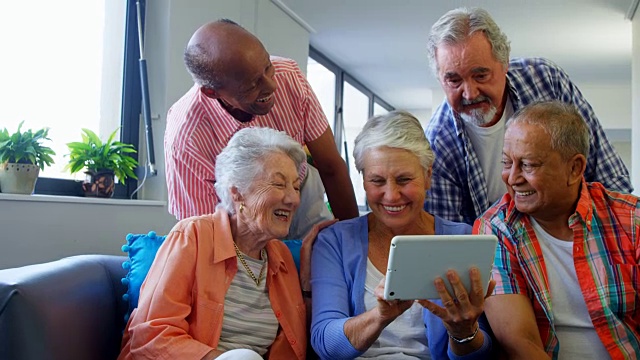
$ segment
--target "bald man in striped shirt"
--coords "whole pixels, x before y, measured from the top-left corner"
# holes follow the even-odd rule
[[[223,19],[203,25],[194,33],[187,46],[184,57],[186,66],[194,80],[194,86],[172,106],[168,113],[164,143],[169,212],[179,219],[213,212],[218,201],[214,187],[215,180],[214,171],[217,156],[234,133],[245,127],[268,127],[283,131],[308,148],[317,168],[304,166],[301,172],[303,182],[300,205],[293,222],[288,238],[302,238],[313,224],[332,216],[323,202],[325,188],[334,216],[340,219],[349,219],[359,215],[354,193],[345,162],[338,152],[331,129],[318,101],[304,75],[293,60],[269,55],[260,41],[253,35],[231,20]]]

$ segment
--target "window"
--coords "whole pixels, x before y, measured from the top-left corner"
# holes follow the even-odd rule
[[[50,145],[56,153],[55,164],[41,172],[36,189],[36,193],[63,195],[81,195],[79,180],[85,178],[82,173],[72,175],[63,170],[68,160],[64,155],[69,153],[65,143],[81,140],[81,128],[89,128],[104,138],[123,124],[121,140],[138,146],[137,131],[133,140],[128,132],[133,120],[138,128],[138,116],[125,118],[123,110],[123,92],[139,92],[139,81],[129,89],[123,87],[127,65],[125,61],[126,41],[134,44],[137,51],[137,35],[135,1],[130,1],[34,0],[30,1],[8,1],[0,3],[0,43],[5,51],[0,69],[0,98],[4,100],[0,112],[1,125],[13,133],[24,119],[23,130],[49,127]],[[124,198],[129,191],[122,189],[116,191],[116,196]],[[135,31],[135,36],[127,35],[126,31]],[[134,27],[126,25],[133,20]]]
[[[335,123],[336,77],[335,73],[330,70],[326,67],[312,58],[309,58],[307,64],[307,78],[317,97],[321,105],[323,111],[327,117],[332,131],[335,133],[334,126]]]
[[[389,112],[389,111],[386,107],[382,105],[377,101],[375,101],[374,104],[373,110],[373,114],[374,116],[383,115]]]
[[[353,157],[354,141],[368,119],[374,115],[380,115],[393,110],[391,106],[330,60],[313,48],[310,48],[309,55],[307,73],[308,80],[317,96],[330,123],[338,147],[348,166],[349,173],[354,189],[360,211],[368,211],[361,173],[357,172]]]
[[[350,176],[354,189],[358,206],[362,208],[366,206],[366,195],[364,191],[363,183],[361,174],[356,170],[355,163],[353,156],[353,150],[355,138],[361,131],[369,117],[369,97],[348,82],[344,83],[343,112],[344,125],[343,132],[345,144],[344,148],[349,152],[343,156],[347,161]]]

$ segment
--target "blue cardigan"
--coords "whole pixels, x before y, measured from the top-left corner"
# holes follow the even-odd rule
[[[320,232],[313,248],[312,260],[311,284],[313,293],[312,310],[311,343],[317,354],[323,359],[352,359],[364,354],[353,347],[343,331],[344,323],[350,318],[365,312],[364,297],[368,247],[368,223],[366,215],[358,218],[342,221]],[[454,355],[448,348],[449,339],[445,328],[440,319],[424,308],[423,316],[428,344],[432,359],[489,359],[491,350],[491,339],[487,332],[489,327],[484,317],[480,319],[481,330],[484,334],[484,345],[477,351],[462,357]],[[471,234],[471,228],[468,224],[451,222],[435,216],[435,234]]]

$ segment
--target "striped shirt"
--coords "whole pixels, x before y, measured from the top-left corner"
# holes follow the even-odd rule
[[[278,331],[279,324],[270,303],[266,283],[266,273],[263,273],[260,279],[260,285],[256,286],[254,281],[247,272],[238,258],[237,263],[238,271],[233,279],[225,296],[223,324],[217,349],[227,351],[233,349],[244,348],[253,350],[262,356],[267,352],[268,348],[274,341]],[[244,255],[247,265],[256,277],[260,274],[263,266],[267,266],[267,257],[263,260],[257,260]]]
[[[317,139],[326,131],[329,125],[318,101],[304,75],[293,60],[277,57],[270,57],[275,70],[274,80],[277,84],[273,107],[267,115],[256,116],[249,122],[241,122],[231,116],[216,99],[212,99],[201,93],[199,85],[195,85],[169,109],[164,140],[165,162],[169,212],[179,220],[192,216],[213,213],[218,201],[214,187],[215,179],[215,164],[217,156],[236,132],[245,127],[268,127],[285,132],[302,145]],[[306,174],[306,166],[302,166],[301,178]]]
[[[448,220],[471,224],[491,205],[486,182],[478,156],[471,142],[463,121],[451,108],[445,99],[435,111],[426,129],[425,133],[435,155],[431,183],[424,206],[425,210]],[[590,146],[584,178],[590,182],[601,182],[607,188],[618,191],[631,193],[633,189],[627,168],[618,154],[609,142],[599,121],[590,105],[564,71],[549,60],[538,58],[522,58],[510,60],[507,76],[507,92],[512,104],[514,112],[533,102],[548,100],[559,100],[574,105],[578,110],[590,129]],[[501,161],[498,156],[495,161]]]
[[[640,282],[640,200],[637,196],[609,191],[600,183],[587,183],[583,180],[581,192],[575,212],[569,219],[569,225],[574,231],[573,254],[574,266],[591,321],[603,345],[614,359],[636,359],[640,357],[640,306],[638,294]],[[553,359],[557,358],[560,345],[556,335],[546,266],[540,245],[528,216],[518,211],[507,193],[502,199],[488,210],[474,225],[474,233],[498,235],[499,240],[492,275],[497,284],[493,294],[523,294],[531,299],[539,330],[545,350]]]

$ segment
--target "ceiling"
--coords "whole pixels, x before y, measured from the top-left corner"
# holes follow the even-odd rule
[[[575,82],[588,84],[629,82],[631,77],[631,21],[624,19],[634,0],[483,0],[479,1],[435,0],[279,0],[312,28],[310,39],[311,45],[397,109],[431,109],[432,88],[439,90],[439,85],[431,74],[426,53],[426,39],[433,23],[448,10],[462,6],[477,6],[487,9],[511,41],[511,57],[539,56],[549,58],[565,69]]]

